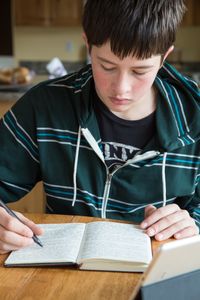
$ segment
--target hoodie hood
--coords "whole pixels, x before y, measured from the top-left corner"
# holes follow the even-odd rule
[[[161,146],[164,151],[171,151],[194,143],[200,139],[200,93],[197,84],[189,78],[183,76],[173,67],[169,64],[165,62],[163,66],[160,70],[155,80],[155,85],[159,92],[156,115],[157,129],[157,137]]]

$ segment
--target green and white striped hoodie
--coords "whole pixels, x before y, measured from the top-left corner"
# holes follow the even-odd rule
[[[0,196],[5,202],[15,201],[19,199],[31,190],[38,181],[43,180],[47,199],[47,212],[66,214],[74,214],[128,220],[139,222],[144,218],[144,207],[150,203],[158,207],[172,203],[177,203],[182,209],[186,209],[200,226],[200,93],[195,83],[179,74],[173,67],[165,63],[155,79],[155,84],[161,96],[158,101],[156,113],[156,132],[152,140],[147,144],[145,148],[122,166],[116,169],[110,174],[106,166],[101,148],[101,139],[98,126],[93,107],[93,92],[94,84],[91,66],[86,67],[78,72],[61,78],[41,83],[27,92],[2,119],[0,125]]]

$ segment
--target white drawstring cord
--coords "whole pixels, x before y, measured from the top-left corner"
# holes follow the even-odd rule
[[[163,206],[167,205],[166,204],[166,176],[165,172],[166,164],[167,153],[166,151],[163,155],[162,170],[162,179],[163,195]]]
[[[77,184],[76,179],[77,171],[78,159],[80,146],[81,134],[81,126],[79,126],[78,135],[76,148],[75,159],[74,165],[73,178],[73,182],[74,192],[72,206],[76,205],[75,204],[77,193]]]

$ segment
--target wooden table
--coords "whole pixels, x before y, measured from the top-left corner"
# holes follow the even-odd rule
[[[132,294],[134,289],[141,277],[142,273],[105,272],[95,271],[85,271],[67,267],[50,267],[6,268],[3,265],[4,261],[8,255],[0,255],[0,299],[11,300],[9,299],[18,300],[44,299],[61,300],[59,299],[72,300],[80,299],[83,300],[113,299],[128,300]],[[37,223],[54,223],[77,222],[91,222],[89,221],[99,220],[95,218],[75,216],[57,215],[35,214],[27,214],[25,215]],[[158,245],[158,241],[153,243],[154,248]]]

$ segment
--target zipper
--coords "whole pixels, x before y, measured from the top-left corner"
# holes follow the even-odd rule
[[[140,150],[133,158],[129,160],[122,166],[118,167],[111,173],[110,174],[107,166],[105,162],[103,154],[100,149],[99,146],[91,133],[88,129],[89,128],[81,128],[81,130],[85,138],[88,142],[97,155],[101,160],[105,166],[106,168],[106,181],[104,189],[102,205],[102,209],[101,216],[102,218],[106,218],[106,210],[109,194],[110,193],[111,181],[114,174],[120,169],[132,163],[138,162],[143,160],[145,159],[149,159],[159,155],[161,153],[159,152],[154,150],[146,152],[142,154],[140,154]]]
[[[104,190],[102,206],[102,212],[101,214],[102,218],[106,218],[106,209],[109,196],[111,184],[111,181],[114,174],[120,169],[124,168],[125,166],[125,164],[122,166],[117,167],[112,173],[109,173],[109,171],[107,166],[104,162],[106,168],[107,174],[107,176]]]
[[[106,180],[103,197],[102,208],[102,212],[101,214],[102,218],[106,218],[106,209],[110,191],[111,183],[112,178],[115,173],[119,170],[123,168],[132,163],[141,161],[145,159],[149,159],[159,155],[161,153],[157,151],[151,151],[141,154],[136,154],[134,158],[128,161],[123,165],[119,167],[118,167],[111,173],[110,174],[107,166],[104,161],[104,164],[106,168],[107,175]]]
[[[110,174],[106,165],[107,172],[107,176],[104,190],[103,198],[102,207],[102,212],[101,214],[102,218],[106,218],[106,208],[109,195],[110,191],[111,184],[111,180],[113,175],[111,172]]]

